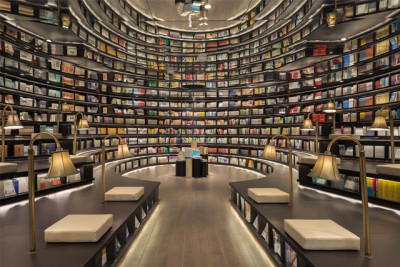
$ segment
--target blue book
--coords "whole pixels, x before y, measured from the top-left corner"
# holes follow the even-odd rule
[[[16,194],[19,194],[19,181],[17,180],[13,180],[13,183]]]
[[[343,109],[348,109],[349,107],[349,100],[344,100],[343,103]]]
[[[343,67],[348,67],[350,64],[350,57],[351,56],[347,55],[343,57]]]
[[[359,98],[359,106],[361,107],[366,105],[366,99],[364,96],[363,98]]]

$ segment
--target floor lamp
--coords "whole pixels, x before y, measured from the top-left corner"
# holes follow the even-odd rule
[[[368,210],[367,180],[366,179],[366,167],[365,152],[360,142],[356,139],[350,136],[341,136],[332,140],[329,144],[326,153],[319,155],[317,160],[312,170],[308,175],[311,177],[316,177],[324,179],[331,180],[342,181],[337,165],[336,160],[336,156],[332,155],[330,152],[332,145],[339,140],[347,140],[355,142],[359,149],[360,178],[361,192],[362,205],[363,221],[363,228],[365,248],[365,256],[371,256],[370,234],[370,230]]]
[[[55,141],[57,149],[51,156],[50,167],[46,177],[50,179],[53,178],[64,177],[78,173],[78,171],[75,167],[72,162],[68,150],[62,150],[59,141],[53,134],[42,132],[32,138],[29,145],[28,152],[28,176],[29,198],[29,219],[30,241],[30,252],[34,252],[36,249],[35,226],[35,185],[34,162],[34,154],[33,145],[37,138],[43,135],[46,135],[50,137]]]
[[[131,154],[128,147],[126,143],[124,144],[123,144],[121,136],[116,134],[110,134],[105,137],[102,141],[102,202],[104,205],[105,201],[105,165],[106,157],[105,144],[105,140],[111,137],[118,137],[120,142],[118,146],[117,154],[116,158],[119,159],[132,156],[131,155]]]
[[[390,129],[390,136],[391,156],[391,163],[395,165],[395,156],[394,135],[394,123],[392,111],[388,106],[383,106],[381,109],[376,112],[376,115],[374,121],[369,130],[376,131],[389,131]],[[386,118],[383,113],[384,110],[388,110],[389,114],[389,120],[390,126],[388,127],[386,122]]]
[[[318,155],[319,147],[319,130],[318,117],[316,113],[314,112],[310,112],[307,116],[307,117],[304,121],[301,128],[302,131],[307,132],[315,130],[315,154]],[[312,121],[310,118],[310,115],[313,114],[316,116],[316,125],[315,129],[314,129]]]
[[[85,130],[89,129],[89,125],[87,120],[82,112],[80,112],[75,114],[74,123],[74,134],[73,151],[73,155],[76,155],[77,145],[77,130]],[[79,115],[81,115],[81,119],[77,126],[77,120]]]
[[[58,104],[57,115],[57,126],[56,133],[59,133],[60,116],[61,112],[62,113],[70,112],[70,110],[69,106],[65,100],[64,101],[61,105],[61,99],[60,99]]]
[[[17,113],[16,113],[11,105],[6,105],[3,109],[1,117],[2,119],[2,133],[1,154],[1,162],[5,162],[5,130],[8,129],[13,130],[18,129],[22,129],[23,127],[20,121]],[[7,117],[7,124],[6,121],[6,113],[9,113]],[[8,112],[7,109],[11,109]]]
[[[333,125],[332,134],[335,134],[336,124],[336,113],[337,111],[335,105],[335,100],[333,97],[327,104],[325,109],[324,110],[325,113],[332,113],[333,115]]]
[[[265,158],[276,160],[277,158],[276,152],[276,148],[272,143],[274,139],[279,138],[283,138],[287,140],[288,148],[288,156],[289,176],[289,206],[293,206],[293,191],[292,170],[292,150],[290,142],[290,139],[285,135],[276,135],[274,136],[273,136],[268,145],[266,145],[262,154],[262,157]]]

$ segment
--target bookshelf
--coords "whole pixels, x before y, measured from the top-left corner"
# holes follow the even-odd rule
[[[270,14],[273,23],[262,24],[243,21],[249,24],[236,30],[228,29],[223,31],[191,34],[144,24],[125,25],[119,9],[113,12],[104,0],[92,2],[112,21],[96,23],[94,11],[82,1],[75,19],[65,33],[79,38],[80,42],[47,42],[40,35],[4,21],[0,22],[0,105],[12,104],[26,128],[17,132],[7,132],[7,160],[23,160],[30,133],[43,131],[54,132],[59,99],[66,100],[72,112],[61,115],[61,127],[65,144],[70,144],[74,112],[83,112],[92,127],[78,134],[78,150],[82,152],[100,149],[100,139],[108,134],[119,133],[136,155],[151,155],[161,153],[170,160],[170,154],[178,152],[181,147],[189,145],[193,138],[211,149],[209,160],[217,163],[237,165],[233,155],[260,157],[262,149],[274,134],[286,134],[292,139],[291,144],[297,154],[313,152],[315,141],[312,132],[308,135],[300,133],[301,124],[309,112],[321,113],[329,99],[334,97],[337,114],[318,115],[321,149],[329,141],[333,119],[337,124],[336,133],[361,135],[361,142],[368,148],[367,159],[385,162],[389,153],[389,137],[385,134],[368,131],[377,110],[383,105],[392,106],[395,120],[395,145],[398,152],[400,141],[400,18],[396,16],[366,33],[342,42],[314,42],[307,39],[325,26],[322,19],[327,9],[318,10],[311,0],[297,7],[292,19],[282,22],[279,18],[285,14],[289,1],[285,1]],[[366,4],[338,6],[346,14],[340,18],[339,25],[369,14],[375,14],[398,9],[394,0],[370,1]],[[16,15],[47,19],[43,23],[54,24],[52,12],[39,5],[19,8],[20,3],[8,2],[0,10]],[[342,143],[337,150],[341,157],[353,158],[358,155],[355,147]],[[203,73],[189,73],[199,66],[198,55],[205,52],[207,59]],[[37,154],[45,157],[53,145],[44,141],[37,145]],[[122,0],[118,4],[130,15],[135,14],[138,24],[142,15]],[[283,163],[288,160],[284,140],[278,140],[279,158]],[[182,90],[181,86],[189,83],[203,84],[206,89],[198,91]],[[262,16],[266,2],[262,1],[251,16]],[[105,144],[111,149],[107,159],[112,160],[117,139]],[[98,163],[99,155],[93,151],[92,159]],[[167,69],[173,69],[172,77],[166,74]]]

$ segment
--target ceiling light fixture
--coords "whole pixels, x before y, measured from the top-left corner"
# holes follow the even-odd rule
[[[342,40],[340,41],[346,41],[348,39],[344,37],[340,39]]]
[[[46,43],[47,42],[51,43],[53,41],[49,39],[46,39]]]
[[[213,6],[209,5],[211,4],[207,4],[203,7],[205,7],[205,9],[209,9]]]

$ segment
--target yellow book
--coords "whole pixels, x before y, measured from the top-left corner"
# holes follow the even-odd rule
[[[108,128],[108,134],[117,134],[117,129],[115,128]]]
[[[376,56],[379,55],[383,54],[387,52],[389,52],[390,49],[389,40],[385,40],[385,41],[380,42],[376,44],[376,49],[375,54]]]
[[[376,31],[376,39],[380,39],[384,37],[389,35],[389,25],[388,25],[386,26],[385,26],[381,28]]]
[[[100,128],[100,134],[102,135],[106,135],[107,133],[107,128]]]
[[[395,198],[397,202],[400,202],[400,182],[396,182],[395,195],[396,198]]]
[[[364,120],[365,118],[365,112],[360,112],[360,120]]]
[[[384,181],[384,199],[389,200],[389,181],[385,180]]]

